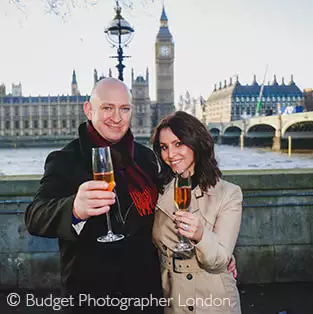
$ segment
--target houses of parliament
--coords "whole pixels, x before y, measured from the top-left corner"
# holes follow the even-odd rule
[[[76,137],[79,124],[86,120],[83,110],[83,104],[90,96],[80,95],[75,70],[72,75],[71,90],[71,95],[63,96],[32,96],[26,97],[22,96],[22,84],[12,85],[12,94],[7,95],[5,84],[0,85],[0,147],[11,146],[34,146],[62,144]],[[174,42],[168,26],[168,19],[164,7],[163,8],[160,20],[160,25],[155,44],[156,84],[156,101],[151,101],[149,94],[149,70],[147,69],[145,75],[135,76],[135,71],[131,69],[131,89],[133,98],[134,110],[131,123],[132,131],[137,141],[148,145],[153,129],[163,116],[175,111],[174,100]],[[98,77],[97,71],[94,69],[94,83],[103,77]]]

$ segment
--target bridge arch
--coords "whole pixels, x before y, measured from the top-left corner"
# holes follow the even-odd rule
[[[275,135],[276,129],[270,124],[255,124],[247,129],[246,134],[246,136],[251,137],[274,137]]]
[[[213,128],[209,129],[209,131],[212,136],[219,136],[221,132],[219,128],[215,127],[211,127]]]
[[[313,121],[301,120],[303,121],[294,121],[287,124],[282,128],[282,136],[286,135],[285,134],[285,133],[292,132],[313,132]]]
[[[298,138],[312,138],[313,140],[313,121],[299,121],[292,123],[287,127],[286,125],[282,131],[282,136],[288,137],[286,136],[292,136]]]
[[[231,127],[227,127],[224,131],[224,135],[223,133],[224,136],[233,137],[238,137],[240,136],[242,131],[241,128],[240,128],[236,126],[229,126]]]

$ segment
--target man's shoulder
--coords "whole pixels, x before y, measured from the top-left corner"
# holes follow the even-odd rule
[[[147,167],[148,168],[152,166],[156,173],[158,172],[158,164],[156,156],[152,149],[146,146],[136,142],[134,142],[135,144],[134,151],[135,159],[139,164],[145,168]]]
[[[135,141],[134,144],[135,154],[144,154],[152,156],[154,156],[154,152],[148,147]]]
[[[46,166],[50,164],[54,164],[57,163],[57,164],[66,162],[66,163],[70,162],[74,162],[76,158],[77,159],[79,151],[79,141],[78,139],[74,139],[65,146],[59,150],[52,151],[48,156],[46,160]]]

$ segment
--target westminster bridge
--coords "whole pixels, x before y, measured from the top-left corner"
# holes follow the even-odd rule
[[[278,115],[266,116],[258,116],[246,119],[228,122],[209,123],[208,128],[216,141],[221,144],[235,144],[244,143],[245,146],[271,146],[275,150],[279,150],[287,147],[288,137],[292,142],[294,148],[301,149],[313,149],[313,112],[303,112],[299,113]]]

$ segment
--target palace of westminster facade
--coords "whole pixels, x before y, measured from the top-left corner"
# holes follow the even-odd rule
[[[83,110],[83,103],[90,97],[80,95],[76,78],[76,74],[73,70],[71,89],[71,95],[26,97],[22,96],[22,85],[12,85],[12,94],[7,96],[5,85],[0,85],[0,139],[16,138],[27,141],[28,138],[73,138],[77,136],[77,129],[80,123],[86,120]],[[156,38],[155,47],[156,79],[156,101],[151,101],[149,94],[149,71],[147,69],[144,77],[140,76],[135,77],[133,68],[131,72],[131,88],[133,97],[134,111],[131,123],[132,130],[137,141],[144,143],[148,143],[151,137],[152,131],[161,118],[166,115],[175,111],[174,100],[174,44],[173,39],[168,27],[168,20],[163,6],[162,14],[160,20],[160,27]],[[94,84],[99,79],[96,70],[94,70]]]

